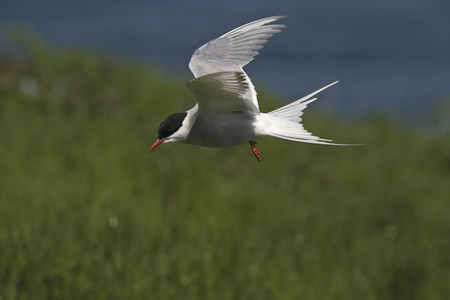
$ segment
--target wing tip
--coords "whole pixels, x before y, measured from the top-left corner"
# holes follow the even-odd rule
[[[262,24],[266,24],[271,23],[277,21],[281,19],[287,18],[287,16],[283,15],[279,15],[277,16],[273,16],[264,18],[257,20],[256,20],[250,23],[255,23],[263,21],[264,23]],[[287,26],[283,24],[276,24],[277,26],[281,26],[278,28],[283,28]]]
[[[272,18],[276,20],[283,19],[283,18],[287,18],[287,16],[285,15],[279,15],[270,17],[267,18]]]

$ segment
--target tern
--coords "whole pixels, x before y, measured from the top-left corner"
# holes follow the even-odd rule
[[[303,111],[307,105],[318,98],[313,98],[316,94],[337,83],[336,81],[304,97],[273,111],[266,113],[260,112],[255,88],[250,79],[243,69],[259,52],[268,39],[285,27],[283,24],[270,24],[286,16],[274,16],[257,20],[241,26],[205,44],[196,50],[190,60],[189,67],[195,78],[187,83],[187,86],[194,95],[198,103],[192,108],[184,112],[172,114],[159,125],[157,141],[150,148],[149,153],[162,144],[173,143],[184,143],[208,147],[222,147],[235,146],[250,143],[252,151],[258,161],[261,162],[261,153],[256,147],[256,141],[263,137],[273,137],[289,141],[316,144],[341,145],[332,143],[328,140],[319,138],[306,131],[301,123]]]

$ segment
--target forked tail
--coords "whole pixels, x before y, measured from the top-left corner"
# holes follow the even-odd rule
[[[267,116],[271,124],[271,131],[269,136],[291,141],[298,142],[318,144],[339,145],[349,145],[347,144],[340,144],[330,143],[332,140],[322,139],[313,135],[305,130],[302,124],[300,124],[303,111],[307,106],[310,103],[317,99],[312,97],[325,89],[337,83],[339,81],[336,81],[306,96],[287,105],[268,113]]]

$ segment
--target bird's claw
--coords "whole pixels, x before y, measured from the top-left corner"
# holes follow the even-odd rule
[[[254,154],[258,161],[259,163],[261,160],[260,154],[261,154],[260,150],[258,150],[255,146],[257,142],[255,141],[249,141],[250,146],[251,144],[253,154]]]

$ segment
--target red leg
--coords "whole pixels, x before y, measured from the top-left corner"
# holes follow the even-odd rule
[[[261,153],[257,148],[256,150],[255,144],[256,146],[256,141],[252,141],[254,140],[250,141],[249,142],[250,146],[251,144],[252,150],[252,151],[255,156],[260,163],[261,160],[260,153]]]

